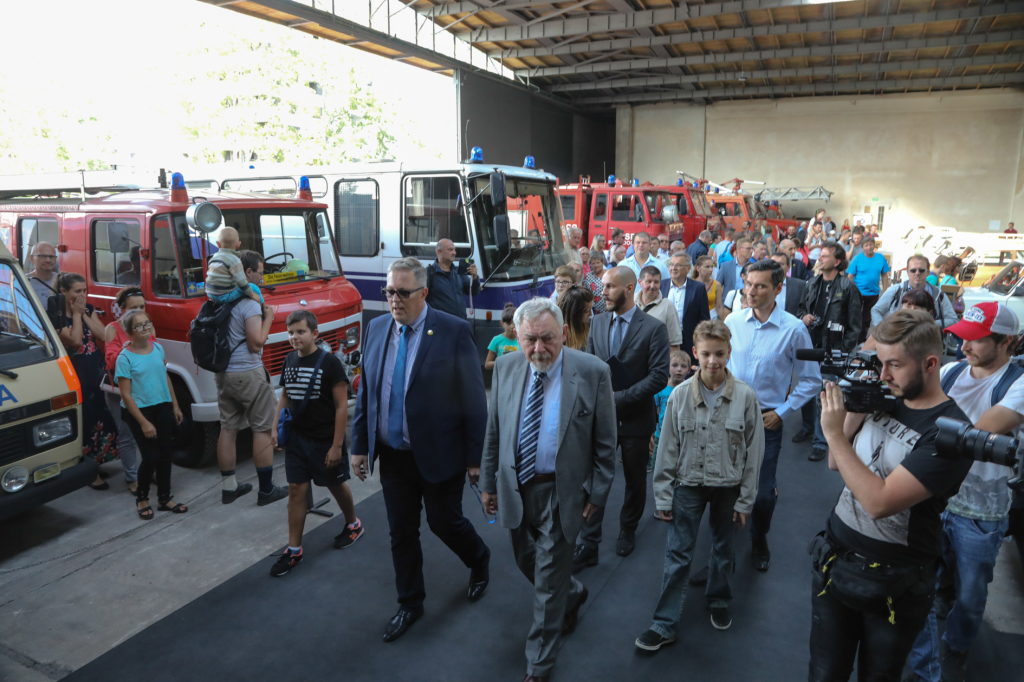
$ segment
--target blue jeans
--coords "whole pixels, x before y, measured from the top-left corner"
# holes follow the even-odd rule
[[[814,449],[823,449],[827,450],[828,446],[821,425],[821,410],[820,393],[802,406],[801,410],[803,430],[813,435],[812,445]]]
[[[662,590],[655,612],[651,629],[669,639],[675,638],[684,606],[691,565],[701,519],[706,506],[710,506],[709,520],[712,531],[713,543],[709,566],[709,574],[705,595],[710,606],[724,604],[732,598],[727,575],[733,571],[735,530],[733,522],[733,511],[740,492],[739,486],[727,487],[689,486],[680,485],[674,489],[671,527],[668,536],[665,558]]]
[[[765,444],[764,455],[759,477],[758,492],[750,519],[750,527],[751,537],[756,540],[765,538],[769,531],[778,495],[776,489],[776,473],[782,438],[782,428],[774,430],[764,429],[764,436]]]
[[[979,630],[987,601],[988,587],[993,578],[993,571],[1004,534],[1008,527],[1008,517],[998,521],[977,521],[945,510],[942,515],[944,535],[943,540],[943,556],[948,566],[956,565],[956,600],[946,619],[946,631],[942,638],[948,648],[961,653],[968,651]],[[929,682],[939,682],[941,673],[939,661],[939,639],[936,614],[933,610],[929,615],[926,625],[916,640],[908,660],[913,672]]]

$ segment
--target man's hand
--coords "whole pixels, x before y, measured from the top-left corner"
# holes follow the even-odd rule
[[[357,455],[353,454],[350,459],[352,472],[356,476],[362,481],[365,481],[368,467],[367,465],[368,461],[367,455]]]
[[[658,510],[657,512],[659,520],[669,522],[673,521],[673,515],[672,511],[668,511]]]
[[[826,439],[839,437],[843,436],[843,426],[847,414],[841,389],[833,382],[828,382],[821,394],[821,426]]]
[[[813,323],[814,319],[814,315],[810,314],[806,314],[801,318],[804,324],[809,327]]]
[[[183,422],[184,416],[181,410],[178,406],[174,406],[173,409],[176,424],[179,425]]]
[[[340,445],[330,447],[326,455],[325,462],[326,467],[329,469],[337,467],[340,463],[342,458],[342,450]]]
[[[748,515],[744,514],[734,511],[733,518],[733,522],[741,529],[745,527],[746,522]]]
[[[478,270],[474,263],[467,268],[467,274],[474,279],[477,278]]]
[[[469,481],[471,485],[475,485],[478,483],[480,475],[480,467],[468,467],[467,471],[468,473]]]
[[[498,510],[497,498],[497,494],[494,494],[486,492],[481,492],[481,501],[485,511],[491,515],[496,515]]]
[[[782,421],[775,410],[770,410],[762,414],[764,429],[775,430],[782,426]]]
[[[649,445],[649,454],[653,454],[654,452],[654,436],[652,435]]]
[[[583,512],[583,517],[585,521],[589,522],[591,517],[600,507],[591,503],[587,502],[585,505]]]

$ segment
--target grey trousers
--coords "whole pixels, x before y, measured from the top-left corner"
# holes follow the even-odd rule
[[[522,490],[524,514],[521,526],[511,531],[512,544],[518,567],[535,587],[534,618],[526,643],[527,674],[535,676],[548,676],[554,665],[564,617],[568,607],[577,603],[584,587],[571,574],[574,543],[564,537],[560,522],[555,482],[526,484]]]
[[[140,459],[137,445],[131,430],[121,417],[122,408],[118,396],[108,392],[104,392],[108,409],[114,418],[118,426],[120,459],[124,470],[126,483],[137,482]]]

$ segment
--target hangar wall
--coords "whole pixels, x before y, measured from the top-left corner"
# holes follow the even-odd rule
[[[485,162],[521,166],[526,155],[534,155],[538,167],[556,175],[565,183],[581,175],[599,177],[607,169],[609,173],[614,166],[614,119],[587,116],[527,90],[470,72],[458,72],[455,77],[458,102],[459,133],[458,160],[466,159],[472,146],[483,147]]]
[[[977,92],[721,102],[709,106],[679,103],[617,108],[616,130],[617,176],[674,183],[677,169],[719,182],[735,177],[763,181],[770,186],[822,186],[835,192],[826,211],[840,222],[869,206],[884,206],[884,228],[910,228],[917,225],[948,226],[967,231],[988,232],[991,221],[999,221],[1001,232],[1011,220],[1024,225],[1024,92]],[[814,206],[798,206],[800,214],[809,214]]]

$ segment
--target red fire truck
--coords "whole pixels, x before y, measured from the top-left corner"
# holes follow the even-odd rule
[[[265,275],[261,291],[266,303],[274,309],[275,317],[262,359],[272,378],[280,374],[285,356],[291,351],[284,322],[290,312],[305,308],[318,316],[320,340],[352,370],[358,363],[362,305],[361,296],[341,271],[325,204],[312,201],[308,181],[300,185],[296,199],[228,192],[188,191],[180,173],[175,173],[168,189],[165,172],[147,174],[118,171],[84,171],[40,176],[0,176],[0,239],[25,264],[35,243],[45,241],[57,247],[59,271],[83,274],[88,284],[88,299],[106,324],[121,316],[113,297],[124,285],[138,285],[143,289],[157,335],[166,352],[168,370],[187,422],[176,444],[176,462],[198,467],[213,462],[220,428],[214,375],[195,366],[188,338],[191,323],[206,300],[204,284],[208,256],[216,253],[215,230],[225,225],[238,229],[243,249],[256,251],[265,257]],[[186,211],[197,202],[208,202],[218,207],[220,224],[207,235],[188,222]],[[105,378],[103,390],[118,392]]]
[[[607,183],[591,183],[589,178],[582,176],[578,182],[559,186],[559,194],[566,228],[579,227],[583,233],[582,243],[589,245],[597,234],[603,235],[609,244],[612,231],[617,228],[624,231],[628,239],[638,232],[647,232],[653,239],[657,234],[667,233],[674,239],[681,239],[689,245],[705,227],[709,210],[700,191],[684,184],[675,186],[656,186],[650,183],[640,184],[636,178],[631,186],[610,175]]]

